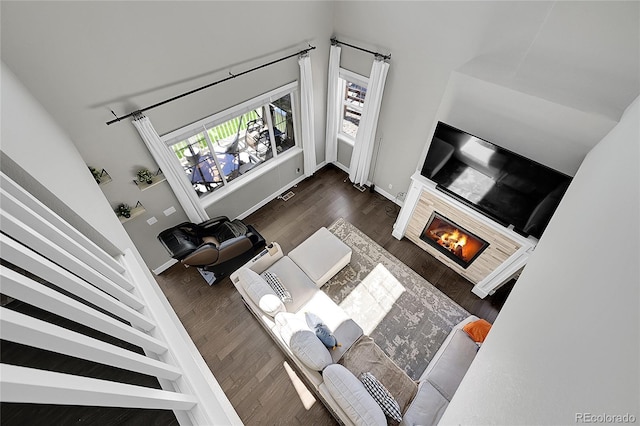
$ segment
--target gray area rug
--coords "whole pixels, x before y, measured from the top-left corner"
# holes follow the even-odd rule
[[[394,362],[416,381],[453,327],[470,314],[465,310],[351,224],[343,219],[338,219],[328,229],[352,249],[352,261],[321,289],[347,312]]]

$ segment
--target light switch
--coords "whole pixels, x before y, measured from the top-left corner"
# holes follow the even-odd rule
[[[150,217],[147,221],[148,224],[151,225],[152,225],[158,222],[158,220],[154,217]]]
[[[168,216],[176,212],[176,209],[172,206],[165,210],[164,211],[165,216]]]

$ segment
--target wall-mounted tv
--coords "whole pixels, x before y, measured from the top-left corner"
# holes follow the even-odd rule
[[[572,178],[562,173],[468,133],[441,122],[438,123],[421,172],[423,176],[435,182],[437,188],[505,226],[513,226],[514,230],[525,236],[540,237],[556,209]]]

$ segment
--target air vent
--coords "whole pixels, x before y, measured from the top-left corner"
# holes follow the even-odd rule
[[[286,201],[293,197],[295,194],[291,191],[288,192],[280,197],[283,201]]]

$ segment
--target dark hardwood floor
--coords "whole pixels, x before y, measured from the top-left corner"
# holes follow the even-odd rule
[[[158,276],[157,281],[231,402],[245,424],[296,424],[333,425],[335,421],[319,400],[310,405],[308,397],[300,396],[285,357],[246,308],[230,280],[225,278],[210,288],[195,269],[176,264]],[[493,322],[513,286],[513,282],[504,286],[493,295],[483,300],[471,293],[472,284],[446,267],[406,239],[398,241],[390,234],[400,207],[376,193],[361,192],[345,181],[347,174],[332,166],[327,166],[293,189],[295,196],[286,201],[275,199],[245,219],[246,223],[254,225],[268,241],[277,241],[287,253],[322,226],[328,226],[341,217],[349,221],[471,313]]]

